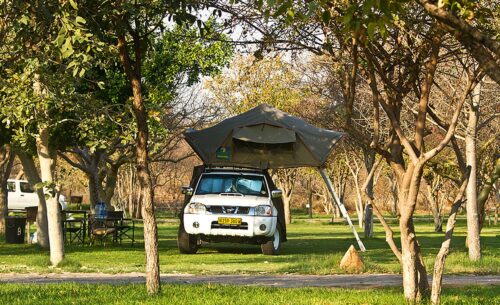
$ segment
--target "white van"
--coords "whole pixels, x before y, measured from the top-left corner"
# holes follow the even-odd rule
[[[30,185],[28,181],[24,180],[9,179],[7,182],[8,196],[8,209],[18,210],[23,209],[27,207],[38,207],[38,196],[34,188]],[[59,200],[60,205],[63,210],[67,208],[67,204],[63,195],[60,195]]]

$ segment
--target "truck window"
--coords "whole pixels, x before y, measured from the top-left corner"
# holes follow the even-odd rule
[[[201,177],[195,195],[215,194],[226,193],[239,193],[245,195],[250,195],[266,197],[268,196],[268,190],[263,176],[251,175],[245,175],[215,174],[206,174]]]
[[[32,193],[36,192],[34,190],[29,183],[25,182],[20,182],[20,188],[21,192],[26,193]]]
[[[16,187],[15,182],[7,182],[7,188],[8,192],[14,192],[16,191]]]

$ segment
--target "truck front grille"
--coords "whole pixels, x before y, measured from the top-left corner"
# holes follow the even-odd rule
[[[207,211],[213,214],[228,214],[245,215],[249,214],[250,210],[250,207],[232,206],[207,206]]]

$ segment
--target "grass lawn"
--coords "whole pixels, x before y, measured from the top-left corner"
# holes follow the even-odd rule
[[[12,305],[21,304],[134,304],[231,304],[382,304],[400,304],[402,300],[402,289],[397,288],[364,290],[325,288],[268,288],[213,285],[163,285],[162,291],[158,296],[152,297],[147,296],[144,285],[94,285],[65,283],[63,284],[33,285],[19,284],[0,284],[0,303]],[[487,287],[470,286],[465,288],[444,288],[442,296],[442,304],[500,304],[500,286]]]
[[[283,245],[281,256],[262,256],[259,246],[232,244],[212,244],[202,248],[197,255],[180,255],[176,246],[177,223],[163,223],[159,225],[159,240],[161,273],[222,274],[263,274],[270,273],[325,274],[343,273],[338,267],[341,258],[349,246],[356,243],[348,226],[339,223],[330,224],[327,219],[316,219],[315,223],[303,219],[298,219],[288,227],[288,242]],[[98,243],[93,246],[83,245],[66,245],[66,260],[57,268],[49,267],[49,256],[47,251],[41,250],[37,245],[23,245],[7,244],[0,240],[0,272],[95,272],[116,273],[137,271],[144,272],[144,252],[141,238],[133,247],[128,241],[121,245],[110,245],[103,246]],[[452,243],[451,252],[447,259],[445,273],[500,274],[500,227],[487,227],[483,229],[481,241],[484,257],[478,262],[470,262],[464,245],[466,229],[465,220],[459,220]],[[386,243],[384,234],[379,224],[375,224],[375,238],[364,240],[367,251],[363,255],[366,265],[366,273],[400,273],[400,267]],[[432,223],[419,221],[416,224],[418,237],[421,244],[429,272],[432,270],[435,256],[444,237],[444,233],[434,233]],[[136,236],[142,237],[142,231],[140,227],[136,232]],[[392,225],[395,231],[398,225]]]

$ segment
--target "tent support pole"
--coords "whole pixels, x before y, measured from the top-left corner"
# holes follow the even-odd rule
[[[342,214],[342,215],[347,221],[352,230],[359,247],[362,252],[364,252],[367,250],[359,237],[357,232],[349,216],[345,207],[338,197],[338,196],[334,190],[333,185],[329,177],[324,168],[318,168],[319,171],[322,177],[326,184],[328,189],[332,196],[334,202],[339,208]]]

